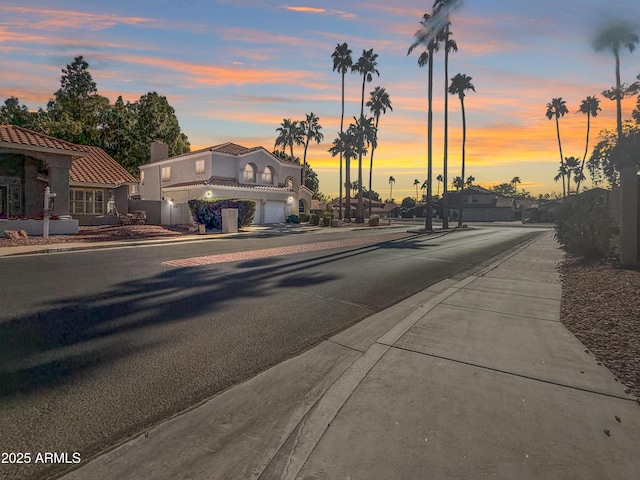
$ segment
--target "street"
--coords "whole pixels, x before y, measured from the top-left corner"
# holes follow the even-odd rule
[[[445,278],[455,276],[543,232],[539,229],[523,226],[496,228],[486,227],[432,236],[406,234],[406,227],[380,230],[343,231],[339,230],[272,236],[260,235],[153,246],[0,258],[2,277],[0,324],[0,385],[2,452],[80,452],[83,460],[270,367],[307,349],[327,337]],[[37,478],[56,472],[66,465],[29,465],[1,465],[2,478]]]

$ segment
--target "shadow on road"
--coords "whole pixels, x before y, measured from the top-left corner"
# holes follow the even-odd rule
[[[341,278],[334,273],[317,274],[306,271],[311,267],[336,261],[380,249],[416,249],[424,247],[420,235],[321,255],[287,261],[287,257],[276,257],[239,262],[233,265],[231,273],[212,266],[170,268],[152,277],[125,281],[113,285],[109,290],[96,295],[79,296],[33,305],[35,309],[43,307],[36,313],[0,321],[0,332],[3,348],[0,354],[0,397],[12,396],[72,382],[77,375],[85,375],[94,368],[147,348],[157,347],[158,340],[151,337],[142,345],[133,345],[125,341],[125,333],[165,324],[188,321],[199,316],[213,318],[230,303],[248,297],[267,297],[279,288],[289,289],[319,284]]]

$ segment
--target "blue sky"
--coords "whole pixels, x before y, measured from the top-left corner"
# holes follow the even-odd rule
[[[301,119],[311,111],[318,115],[324,128],[325,142],[310,149],[308,160],[320,177],[320,190],[333,196],[338,190],[338,161],[326,153],[338,130],[340,117],[340,76],[332,70],[331,54],[337,43],[348,42],[356,61],[363,49],[375,49],[380,75],[367,85],[366,96],[378,84],[391,95],[393,110],[380,119],[379,146],[375,156],[373,189],[388,197],[388,176],[395,176],[394,198],[415,194],[413,180],[426,178],[426,69],[417,68],[417,54],[406,55],[422,14],[431,8],[431,1],[327,1],[287,2],[271,0],[219,1],[177,0],[83,1],[5,0],[0,7],[0,58],[4,69],[0,77],[0,102],[13,95],[33,109],[43,106],[59,87],[61,69],[79,55],[85,56],[100,93],[115,101],[118,95],[132,101],[153,90],[169,99],[194,149],[231,141],[247,146],[273,147],[276,129],[283,118]],[[559,162],[554,123],[545,117],[546,105],[553,97],[564,97],[571,113],[560,121],[565,155],[583,156],[587,117],[574,113],[587,95],[599,95],[614,83],[614,56],[593,52],[590,42],[600,25],[615,19],[640,19],[640,4],[635,0],[593,1],[478,1],[466,0],[452,15],[452,30],[460,50],[450,56],[449,77],[462,72],[472,77],[476,90],[465,98],[468,125],[467,172],[485,187],[520,176],[526,189],[534,193],[559,192],[562,186],[552,182]],[[434,173],[441,171],[444,75],[440,53],[435,64],[434,131]],[[461,120],[458,98],[450,96],[450,178],[460,173]],[[346,79],[346,120],[359,113],[361,77],[349,74]],[[615,126],[615,103],[602,99],[602,112],[593,122],[591,146],[595,144],[599,130]],[[632,83],[640,72],[640,52],[622,54],[622,81]],[[635,102],[625,102],[624,116],[628,118]]]

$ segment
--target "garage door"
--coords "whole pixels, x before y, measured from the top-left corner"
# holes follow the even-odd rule
[[[285,203],[283,202],[268,201],[265,203],[264,214],[264,218],[263,223],[280,223],[285,221],[284,214],[284,209]]]

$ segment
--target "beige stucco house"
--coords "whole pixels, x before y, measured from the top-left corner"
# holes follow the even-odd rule
[[[168,158],[166,145],[157,142],[152,145],[150,162],[140,166],[140,200],[158,200],[162,202],[161,224],[187,224],[192,222],[187,201],[198,198],[230,198],[256,201],[255,224],[284,222],[287,216],[302,210],[308,212],[311,201],[311,192],[300,185],[301,165],[278,158],[260,146],[248,148],[229,142]]]

